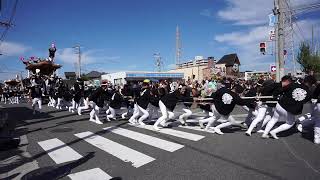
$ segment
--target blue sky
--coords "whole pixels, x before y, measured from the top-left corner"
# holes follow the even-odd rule
[[[15,26],[11,28],[0,47],[0,51],[5,55],[0,57],[0,71],[9,73],[0,73],[0,79],[12,78],[16,71],[23,70],[23,65],[19,61],[19,57],[28,57],[32,56],[47,57],[51,42],[55,42],[57,46],[56,61],[64,66],[61,71],[74,71],[74,63],[77,58],[72,47],[79,42],[83,47],[83,70],[87,72],[93,70],[112,72],[123,70],[155,70],[153,53],[160,53],[163,59],[165,69],[169,69],[174,64],[175,50],[175,29],[178,24],[181,32],[182,50],[182,60],[186,61],[198,55],[213,56],[217,59],[228,53],[238,53],[242,65],[241,70],[267,70],[269,66],[274,60],[273,56],[263,56],[259,54],[258,43],[268,38],[268,16],[271,12],[273,0],[184,0],[67,0],[40,0],[20,0],[14,21]],[[303,38],[310,39],[311,25],[315,26],[315,30],[320,36],[319,17],[319,11],[298,16],[297,22],[302,30],[303,37],[295,37],[296,44]],[[6,19],[14,1],[5,0],[0,20]],[[317,0],[291,0],[292,6],[317,2]],[[289,61],[286,66],[291,67]]]

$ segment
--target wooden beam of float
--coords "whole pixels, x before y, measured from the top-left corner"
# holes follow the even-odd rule
[[[272,96],[255,96],[251,97],[240,97],[243,99],[266,99],[275,98]],[[212,98],[194,98],[194,100],[199,101],[209,101],[214,99]]]
[[[55,64],[50,61],[42,60],[44,61],[36,62],[38,63],[34,63],[30,64],[32,63],[26,65],[26,69],[30,71],[34,74],[36,73],[36,69],[40,69],[40,73],[44,75],[50,75],[58,69],[62,67],[61,65],[57,64]]]

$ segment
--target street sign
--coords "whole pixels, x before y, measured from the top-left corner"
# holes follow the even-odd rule
[[[276,72],[276,65],[270,65],[270,72]]]
[[[274,14],[270,14],[268,15],[269,19],[269,26],[273,26],[271,27],[275,26],[276,20],[276,16]]]
[[[269,37],[271,41],[274,40],[275,40],[275,30],[273,29],[274,30],[270,30],[269,35]]]

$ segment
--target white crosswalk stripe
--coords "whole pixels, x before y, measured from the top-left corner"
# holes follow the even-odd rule
[[[103,128],[103,129],[114,133],[131,139],[156,147],[166,151],[173,152],[185,146],[179,144],[164,140],[159,138],[133,131],[125,129],[118,127],[105,127],[107,128]]]
[[[174,130],[175,129],[164,128],[160,129],[160,131],[155,131],[152,125],[146,125],[144,126],[135,126],[136,127],[149,130],[154,131],[161,133],[166,134],[177,137],[185,139],[194,141],[198,141],[204,138],[204,136],[196,134],[194,134],[182,131]],[[135,125],[131,125],[133,126]]]
[[[101,136],[95,134],[91,132],[88,131],[86,132],[79,133],[74,135],[84,140],[90,144],[114,156],[126,162],[131,162],[133,167],[137,168],[142,166],[155,160],[155,159],[149,156],[139,152],[135,150],[125,146]]]
[[[83,157],[82,156],[70,147],[60,140],[56,138],[52,139],[51,139],[44,141],[38,142],[38,143],[48,154],[55,162],[57,164],[59,164],[76,160],[77,160]]]
[[[72,180],[108,180],[112,178],[112,177],[99,168],[95,168],[93,169],[92,169],[68,175],[68,177]]]
[[[156,160],[156,159],[147,155],[143,153],[121,144],[108,139],[104,137],[89,131],[78,133],[73,135],[83,140],[87,143],[106,152],[111,155],[125,162],[130,162],[133,167],[137,168]],[[174,152],[184,147],[184,145],[159,138],[154,135],[149,135],[142,132],[138,132],[133,129],[127,129],[120,127],[111,126],[103,128],[104,130],[109,131],[113,133],[133,140],[138,143],[142,143],[165,151],[170,152]],[[47,153],[53,161],[57,164],[73,161],[77,160],[83,157],[83,156],[59,139],[57,138],[51,139],[39,142],[38,143]],[[191,133],[180,130],[164,128],[157,132],[193,141],[198,141],[206,136]],[[112,178],[108,175],[99,168],[93,169],[69,175],[70,179],[76,179],[82,177],[86,177],[82,173],[93,174],[105,174],[100,177],[105,177]],[[154,131],[153,127],[150,124],[145,126],[133,126],[136,127]],[[200,131],[204,131],[197,127],[180,127],[183,128],[190,129]]]
[[[205,129],[201,129],[201,127],[199,126],[180,126],[182,125],[178,126],[181,128],[194,130],[204,132],[210,133],[214,134],[215,132],[212,130],[206,131]]]

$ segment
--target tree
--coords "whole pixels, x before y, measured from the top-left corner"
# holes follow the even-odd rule
[[[86,74],[82,74],[81,76],[81,80],[84,81],[89,81],[90,80],[89,76],[88,78]]]
[[[315,73],[320,73],[320,55],[319,51],[313,52],[312,51],[309,43],[305,42],[303,42],[300,44],[299,51],[297,57],[297,62],[300,64],[303,71],[304,72],[309,73],[313,71]]]

